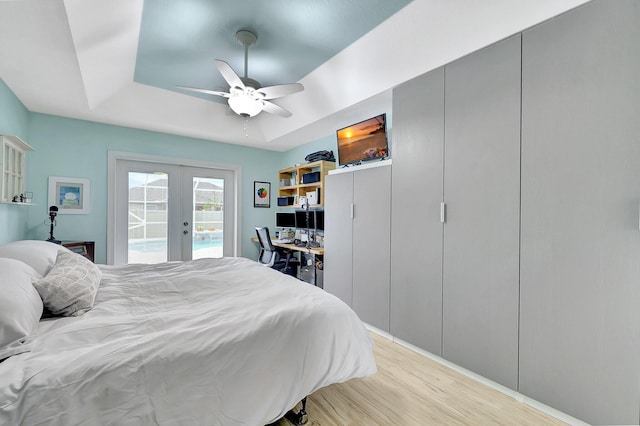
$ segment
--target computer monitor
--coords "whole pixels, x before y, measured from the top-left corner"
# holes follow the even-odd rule
[[[315,213],[315,229],[323,231],[324,229],[324,210],[316,210]]]
[[[306,210],[295,210],[295,217],[296,227],[300,229],[307,229],[306,218]],[[315,218],[314,211],[309,211],[309,228],[314,230],[315,226]]]
[[[291,212],[276,212],[276,227],[283,228],[296,228],[296,215]]]

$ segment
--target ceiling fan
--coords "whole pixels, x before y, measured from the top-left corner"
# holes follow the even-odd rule
[[[230,87],[228,92],[181,86],[176,86],[181,89],[223,97],[228,99],[229,106],[238,115],[245,118],[253,117],[263,111],[285,117],[291,117],[291,112],[275,104],[271,100],[299,92],[305,89],[301,83],[295,83],[262,87],[259,82],[247,76],[248,68],[248,49],[255,44],[257,37],[254,33],[246,30],[241,30],[236,33],[237,41],[245,47],[244,62],[244,76],[240,78],[227,62],[217,59],[215,61],[219,71]]]

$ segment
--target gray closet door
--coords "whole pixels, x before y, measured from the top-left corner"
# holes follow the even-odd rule
[[[390,250],[390,211],[391,189],[391,166],[383,166],[368,169],[360,170],[353,173],[353,196],[354,204],[353,227],[353,294],[352,307],[363,321],[383,331],[389,332]]]
[[[445,67],[445,141],[444,194],[447,205],[447,219],[444,232],[443,304],[443,357],[512,389],[517,389],[518,361],[519,236],[520,168],[520,53],[521,37],[517,35],[456,61]]]
[[[640,196],[640,1],[594,1],[523,33],[522,214],[520,392],[593,424],[639,424],[640,397],[640,232],[638,228],[638,205]]]
[[[442,243],[443,225],[440,221],[440,204],[443,198],[444,81],[444,68],[439,68],[395,88],[393,92],[392,201],[391,269],[390,332],[396,337],[437,355],[441,355],[442,327]]]
[[[324,290],[338,297],[350,306],[352,305],[352,226],[351,211],[353,200],[353,173],[342,173],[325,176],[325,219],[324,246],[325,250],[324,261]]]

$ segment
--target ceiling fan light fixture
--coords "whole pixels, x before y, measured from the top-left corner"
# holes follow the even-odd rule
[[[240,77],[227,62],[219,59],[215,60],[218,70],[224,79],[229,85],[229,92],[225,92],[184,86],[176,86],[181,89],[223,97],[228,99],[228,104],[234,112],[244,118],[254,117],[262,111],[286,118],[292,116],[291,112],[271,102],[272,99],[284,97],[305,90],[301,83],[293,83],[262,87],[258,81],[247,76],[248,64],[248,49],[255,44],[258,36],[247,30],[239,30],[236,35],[238,42],[243,45],[245,50],[244,61],[244,76]]]
[[[263,108],[263,103],[260,99],[255,99],[245,94],[239,94],[228,99],[228,103],[231,109],[237,114],[245,118],[249,117],[253,117],[261,112]]]

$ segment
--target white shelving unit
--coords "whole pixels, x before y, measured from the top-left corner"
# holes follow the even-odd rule
[[[16,136],[10,135],[0,135],[0,202],[11,204],[27,205],[32,203],[13,203],[12,198],[17,195],[23,194],[25,190],[25,153],[28,151],[33,151],[33,148]]]

